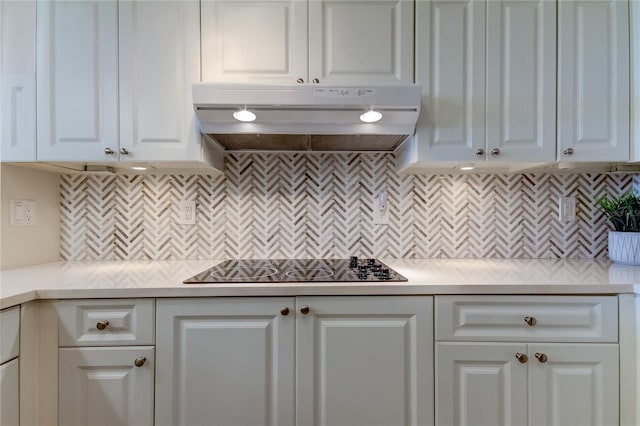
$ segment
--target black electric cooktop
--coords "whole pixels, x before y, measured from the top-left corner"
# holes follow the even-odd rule
[[[355,256],[350,259],[282,259],[268,260],[264,259],[254,260],[243,259],[239,260],[228,260],[185,280],[184,284],[231,283],[259,283],[308,282],[398,282],[408,281],[405,277],[376,259],[359,259]]]

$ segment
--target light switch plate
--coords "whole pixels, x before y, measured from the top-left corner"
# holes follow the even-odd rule
[[[34,200],[10,200],[10,226],[35,226],[36,222],[36,204]]]

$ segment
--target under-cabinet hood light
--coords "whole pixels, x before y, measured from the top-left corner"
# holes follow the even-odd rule
[[[278,85],[265,85],[234,83],[198,83],[193,85],[193,101],[201,132],[206,135],[207,143],[224,151],[328,151],[333,152],[354,151],[395,152],[409,136],[414,134],[421,104],[421,87],[414,84],[376,85],[368,86],[333,86],[300,84]]]
[[[373,123],[378,121],[382,118],[382,114],[379,112],[374,110],[370,110],[360,115],[360,120],[366,123]]]
[[[469,171],[475,169],[475,165],[471,163],[466,163],[468,164],[461,164],[459,167],[460,170],[463,171]]]
[[[244,122],[251,122],[255,120],[256,119],[256,115],[252,112],[247,110],[248,109],[242,109],[244,110],[237,111],[233,113],[233,116],[236,120]]]

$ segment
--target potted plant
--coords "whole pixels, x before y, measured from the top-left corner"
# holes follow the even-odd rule
[[[598,206],[605,216],[612,224],[616,231],[609,231],[608,241],[609,257],[613,262],[622,264],[640,266],[640,196],[630,191],[618,197],[606,196],[596,200]]]

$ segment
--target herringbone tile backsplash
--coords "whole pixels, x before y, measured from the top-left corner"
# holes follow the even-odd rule
[[[390,154],[229,154],[224,176],[172,175],[63,175],[61,181],[62,224],[61,257],[66,260],[112,260],[240,258],[343,258],[351,255],[393,258],[595,258],[607,256],[607,225],[592,202],[596,196],[621,193],[632,188],[634,176],[597,174],[399,175],[394,170],[394,156]],[[564,225],[557,219],[557,202],[560,195],[575,195],[577,199],[577,221]],[[373,198],[382,190],[387,190],[390,215],[390,225],[373,225]],[[195,200],[197,205],[197,224],[193,226],[177,224],[179,200]]]

